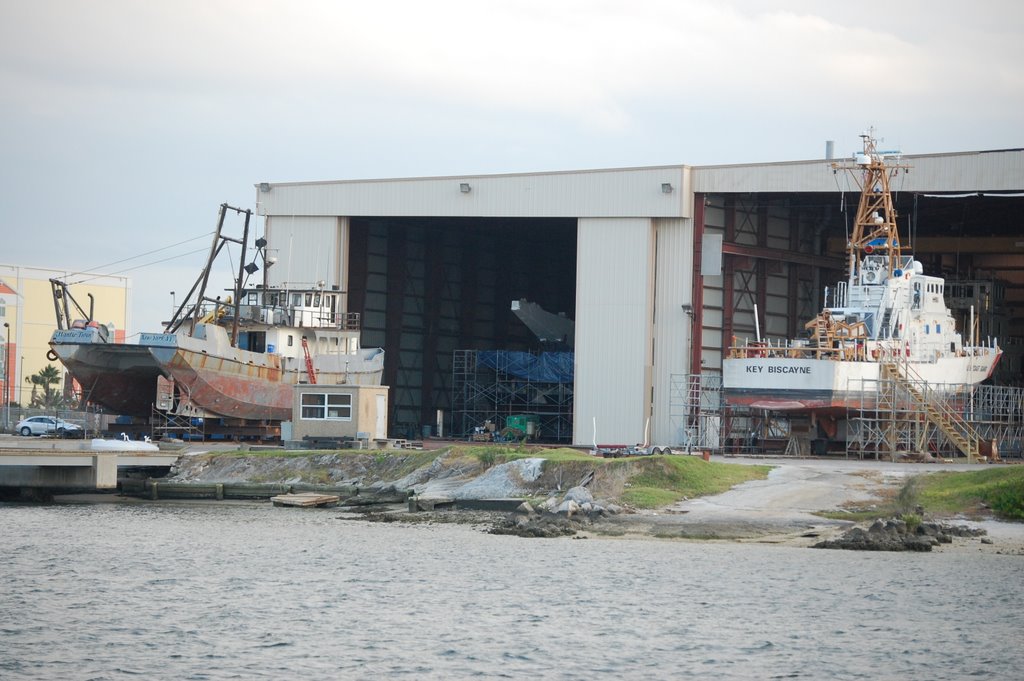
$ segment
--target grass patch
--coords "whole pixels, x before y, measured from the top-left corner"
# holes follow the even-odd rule
[[[519,459],[536,457],[555,462],[584,460],[594,462],[600,462],[605,460],[596,458],[587,453],[570,448],[557,448],[551,449],[517,445],[458,445],[452,446],[450,450],[453,455],[460,456],[473,457],[488,466]]]
[[[637,470],[629,479],[621,498],[623,502],[637,508],[655,508],[665,506],[686,498],[722,493],[736,485],[751,480],[766,478],[771,467],[706,462],[696,457],[675,455],[636,458],[628,460]]]
[[[861,522],[882,518],[901,517],[909,524],[920,521],[918,506],[927,514],[938,515],[963,514],[977,516],[991,514],[1003,520],[1024,520],[1024,466],[1001,466],[963,472],[941,472],[911,476],[893,497],[869,509],[836,512],[832,511],[818,513],[823,517]]]
[[[1000,519],[1024,521],[1024,466],[1001,466],[966,472],[941,472],[921,477],[920,500],[925,509],[934,513],[978,513],[985,505]]]

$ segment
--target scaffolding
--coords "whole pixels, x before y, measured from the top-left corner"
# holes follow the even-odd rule
[[[1020,458],[1024,455],[1024,388],[1018,387],[981,385],[976,387],[964,403],[964,415],[974,426],[983,441],[995,441],[999,448],[1000,456]]]
[[[811,453],[810,418],[805,414],[797,414],[725,404],[721,408],[721,432],[720,437],[722,454],[726,456],[803,456]]]
[[[934,384],[882,372],[880,378],[854,382],[850,389],[861,396],[847,411],[846,454],[878,459],[885,458],[893,460],[905,455],[929,455],[946,459],[964,456],[971,462],[976,457],[1020,457],[1024,443],[1024,389],[1002,386],[951,384]]]
[[[716,374],[672,374],[670,377],[669,414],[672,430],[671,446],[684,448],[688,451],[697,450],[719,450],[721,446],[721,376]]]
[[[720,452],[725,456],[790,455],[809,454],[808,417],[731,405],[722,399],[721,374],[673,374],[670,378],[670,421],[672,425],[673,440],[670,444],[674,447],[684,447],[688,450],[706,450]]]
[[[573,381],[544,381],[514,373],[516,359],[524,354],[499,351],[490,353],[496,358],[492,366],[480,361],[481,350],[455,350],[453,355],[452,406],[453,415],[452,434],[458,437],[468,437],[478,428],[489,422],[494,424],[499,431],[505,428],[508,417],[521,415],[536,416],[539,423],[537,439],[550,442],[567,443],[572,442]],[[541,358],[543,354],[527,353],[536,358]]]

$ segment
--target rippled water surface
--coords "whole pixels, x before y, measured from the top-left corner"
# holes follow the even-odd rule
[[[891,554],[822,551],[765,545],[629,540],[534,540],[488,535],[467,526],[386,524],[344,520],[333,510],[283,509],[262,505],[98,504],[0,507],[0,679],[119,679],[133,677],[177,679],[322,678],[493,678],[908,679],[1019,678],[1024,640],[1021,557],[971,553]]]

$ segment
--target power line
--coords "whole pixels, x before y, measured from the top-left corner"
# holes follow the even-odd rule
[[[116,261],[84,270],[80,272],[73,272],[68,274],[69,277],[80,274],[90,273],[129,261],[133,260],[166,250],[203,238],[208,238],[213,232],[212,231],[187,239],[183,241],[156,249]],[[130,271],[147,265],[141,265],[119,271]],[[198,251],[191,251],[181,255],[189,255]],[[151,264],[167,261],[161,260]],[[109,274],[115,274],[118,272],[112,272]]]
[[[158,260],[142,264],[132,267],[114,271],[85,278],[71,283],[74,284],[79,284],[83,283],[106,276],[120,274],[142,268],[147,267],[169,261],[186,256],[198,253],[206,252],[208,249],[202,248],[168,257]],[[135,258],[129,258],[125,260],[130,260]],[[125,262],[123,260],[118,262]]]

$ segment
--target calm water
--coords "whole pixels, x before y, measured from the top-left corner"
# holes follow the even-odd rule
[[[166,504],[0,506],[0,679],[162,679],[339,678],[494,678],[907,679],[1020,678],[1024,639],[1023,558],[972,553],[864,554],[754,545],[602,540],[531,540],[487,535],[462,525],[410,526],[343,521],[334,510],[278,509],[265,505]]]

